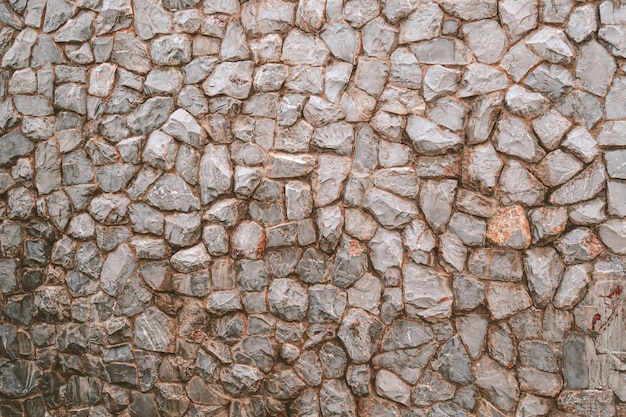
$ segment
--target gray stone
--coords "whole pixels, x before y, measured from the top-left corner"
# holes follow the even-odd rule
[[[591,199],[598,193],[603,186],[606,180],[606,174],[604,166],[601,162],[597,161],[588,166],[583,172],[559,188],[550,195],[549,201],[554,204],[572,204]]]
[[[614,403],[614,397],[609,390],[585,390],[581,391],[569,390],[565,390],[558,396],[557,403],[560,409],[569,410],[583,416],[589,416],[601,414],[614,417],[616,410]]]
[[[360,46],[360,40],[357,32],[352,29],[349,25],[343,22],[336,22],[325,25],[320,34],[321,39],[325,42],[333,55],[338,58],[351,63],[355,63],[355,58]],[[320,56],[321,61],[311,58],[295,57],[299,61],[305,60],[312,65],[319,65],[325,60]],[[315,48],[319,49],[315,52],[309,52],[317,55],[324,54],[324,49],[316,44],[310,44]],[[292,36],[294,42],[312,42],[308,39],[302,39]],[[311,59],[314,59],[312,64]],[[291,52],[293,55],[295,52]]]
[[[532,89],[545,95],[549,98],[554,101],[558,100],[570,91],[574,83],[572,76],[566,69],[558,65],[545,65],[543,64],[536,67],[524,80],[524,84]]]
[[[534,248],[526,251],[525,264],[525,269],[528,280],[528,284],[534,301],[536,305],[543,305],[551,300],[560,282],[564,267],[563,263],[555,250],[551,248]]]
[[[117,32],[115,36],[111,58],[115,62],[121,67],[131,71],[143,74],[147,73],[150,69],[150,58],[148,54],[147,47],[140,39],[129,33]]]
[[[441,129],[433,123],[422,117],[416,116],[411,116],[408,121],[406,130],[416,150],[421,154],[430,155],[442,154],[450,150],[458,148],[462,143],[461,137],[445,129]]]
[[[616,219],[611,219],[601,224],[598,229],[600,238],[605,245],[612,251],[618,254],[626,254],[626,223],[624,220]]]
[[[536,142],[530,130],[519,118],[508,117],[499,120],[497,130],[496,147],[499,151],[512,156],[516,156],[530,162],[538,162],[545,154]]]
[[[545,26],[526,39],[525,43],[541,57],[551,63],[562,63],[566,64],[570,62],[573,57],[574,52],[565,35],[561,30],[547,26]]]
[[[508,41],[505,32],[495,20],[488,19],[467,23],[462,27],[461,32],[471,48],[472,48],[476,57],[481,63],[492,64],[500,60],[505,51]]]
[[[253,63],[250,61],[241,61],[239,62],[225,62],[217,65],[214,71],[203,84],[203,89],[208,96],[213,96],[223,94],[239,99],[244,99],[248,97],[252,84]]]
[[[240,224],[236,229],[231,239],[231,243],[235,257],[244,257],[250,259],[258,259],[264,249],[265,235],[262,228],[257,223],[248,221]]]
[[[523,2],[521,3],[514,0],[506,0],[499,2],[498,6],[500,17],[504,26],[514,42],[527,32],[535,28],[537,24],[538,10],[536,1]]]
[[[475,373],[475,381],[477,386],[485,390],[490,400],[494,402],[497,406],[506,411],[511,411],[519,398],[519,389],[518,384],[513,374],[501,367],[494,361],[487,357],[483,357],[478,363]]]
[[[580,54],[577,61],[576,72],[576,77],[583,81],[583,88],[589,92],[600,96],[605,94],[616,69],[616,65],[613,59],[605,48],[596,41],[589,41],[580,47]]]
[[[530,307],[532,303],[531,299],[524,287],[520,285],[516,284],[495,282],[491,282],[488,287],[486,293],[486,298],[487,304],[493,317],[497,319],[508,317]]]
[[[591,5],[584,5],[579,7],[578,7],[571,13],[566,30],[567,35],[574,41],[579,43],[584,41],[589,35],[597,30],[597,13],[596,8]]]
[[[339,323],[345,309],[347,298],[345,292],[332,285],[321,285],[310,286],[309,293],[309,307],[308,318],[309,322],[314,323],[334,322]]]
[[[363,206],[367,210],[384,226],[392,228],[399,228],[404,226],[410,222],[417,214],[417,207],[413,204],[390,193],[379,189],[371,189],[365,193]]]
[[[404,281],[404,294],[405,308],[408,315],[412,317],[420,317],[426,319],[436,319],[449,317],[451,313],[452,299],[453,295],[448,277],[435,271],[431,270],[427,267],[410,263],[403,268],[402,273]]]
[[[558,108],[558,111],[565,116],[571,117],[576,122],[584,125],[587,129],[591,129],[602,116],[603,112],[599,101],[591,94],[579,90],[575,90],[568,95],[567,95]],[[620,117],[616,115],[623,111],[616,108],[614,113],[612,113],[613,116]],[[618,97],[619,96],[621,88],[618,87],[616,92]],[[610,100],[619,99],[613,96]]]
[[[376,376],[376,392],[380,396],[407,406],[410,404],[410,386],[403,381],[396,375],[393,373],[383,369],[379,371]]]
[[[417,57],[419,61],[425,64],[456,65],[468,65],[471,61],[471,51],[461,40],[441,37],[431,40],[421,41],[411,46],[411,50]]]
[[[137,347],[151,351],[162,352],[174,352],[174,346],[173,333],[174,322],[158,309],[154,307],[150,307],[141,315],[135,319],[134,334],[134,341]]]
[[[322,385],[320,392],[320,408],[323,417],[342,417],[340,416],[352,417],[356,417],[356,406],[355,401],[347,386],[343,381],[337,380],[327,380]]]
[[[450,381],[462,384],[469,384],[472,380],[471,369],[468,355],[459,337],[453,337],[445,343],[439,354],[433,363],[433,368],[439,372]]]
[[[359,309],[350,309],[342,321],[337,334],[339,338],[342,342],[352,362],[358,364],[368,362],[377,349],[383,330],[383,325],[377,318]]]
[[[469,64],[461,81],[461,87],[457,95],[462,98],[485,94],[504,89],[508,86],[508,79],[505,73],[493,67],[482,64]]]
[[[308,298],[306,290],[301,285],[294,281],[289,279],[275,279],[269,287],[268,300],[271,312],[285,320],[292,321],[302,320],[306,315],[308,304]]]
[[[193,194],[191,188],[179,177],[173,174],[166,174],[157,180],[149,193],[147,197],[148,203],[163,210],[169,210],[186,211],[196,210],[200,207],[200,202],[197,197]]]
[[[495,0],[473,0],[466,3],[459,4],[452,0],[440,0],[439,2],[442,8],[448,13],[465,20],[476,20],[483,19],[494,16],[496,14],[497,4]]]
[[[147,134],[160,127],[165,121],[172,109],[174,104],[173,100],[171,98],[161,97],[154,97],[149,99],[128,116],[128,126],[135,134]]]

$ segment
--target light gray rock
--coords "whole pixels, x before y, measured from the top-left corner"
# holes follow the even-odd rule
[[[352,362],[359,364],[368,362],[372,356],[377,350],[378,344],[382,336],[383,326],[380,320],[360,309],[350,309],[342,321],[337,334],[344,346]]]
[[[134,322],[134,341],[137,347],[151,351],[162,352],[174,352],[174,341],[173,339],[175,323],[162,312],[155,307],[149,307],[144,313],[136,318]]]
[[[554,306],[561,309],[567,309],[571,308],[582,299],[585,288],[590,279],[590,275],[591,269],[589,264],[576,264],[578,265],[569,266],[565,271],[562,279],[553,301]]]
[[[442,232],[446,226],[450,218],[452,211],[452,203],[455,197],[457,185],[457,181],[453,180],[443,180],[439,181],[433,180],[423,182],[420,192],[420,206],[427,222],[437,232]]]
[[[404,294],[405,308],[408,315],[414,317],[420,317],[427,320],[450,317],[451,312],[451,301],[453,296],[448,277],[431,270],[427,267],[410,263],[403,268],[404,290]]]
[[[511,411],[519,398],[519,387],[513,373],[501,367],[494,361],[487,357],[483,357],[478,363],[475,372],[475,380],[477,386],[485,390],[490,400],[494,402],[500,408],[507,411]]]
[[[444,10],[446,12],[452,15],[460,18],[464,20],[476,20],[483,19],[495,16],[497,8],[497,2],[494,0],[473,0],[460,4],[452,0],[440,0],[438,2]]]
[[[508,40],[504,31],[496,20],[487,19],[468,23],[462,26],[461,32],[468,43],[469,47],[474,51],[474,54],[479,61],[486,64],[492,64],[500,60],[503,55],[508,44]]]
[[[258,36],[276,32],[281,33],[286,32],[293,24],[294,20],[295,8],[294,4],[279,0],[266,0],[253,4],[245,4],[242,8],[241,13],[243,27],[253,36],[258,37]]]
[[[315,167],[316,161],[314,157],[308,154],[282,154],[274,153],[270,155],[269,170],[268,174],[270,178],[293,178],[302,176],[312,172]]]
[[[509,83],[505,73],[493,67],[482,64],[469,64],[466,70],[461,81],[461,87],[457,95],[462,98],[485,94],[503,89],[507,87]]]
[[[238,19],[234,18],[228,23],[222,42],[220,50],[220,58],[224,61],[235,61],[246,60],[250,58],[250,50],[246,42],[246,36],[243,27]]]
[[[271,312],[281,318],[288,321],[298,321],[304,319],[307,312],[308,304],[308,295],[306,289],[297,282],[290,279],[274,279],[270,285],[268,293],[268,301]]]
[[[572,8],[572,2],[568,0],[550,0],[542,3],[541,12],[541,17],[543,22],[550,23],[563,23],[567,18]]]
[[[518,2],[514,0],[505,0],[498,3],[499,14],[503,24],[513,41],[519,39],[522,35],[536,27],[538,14],[538,1]]]
[[[526,39],[525,42],[529,47],[541,57],[551,63],[562,63],[566,64],[572,61],[574,54],[572,46],[568,41],[565,34],[560,30],[549,26],[545,26]]]
[[[603,112],[599,101],[591,94],[579,90],[575,90],[568,95],[567,95],[558,108],[559,111],[565,116],[571,117],[576,122],[584,125],[587,129],[591,129],[602,116]],[[616,108],[613,115],[620,114],[621,110]],[[620,95],[621,86],[616,91],[616,96]],[[612,99],[616,99],[614,96]]]
[[[360,38],[358,32],[354,30],[345,22],[334,22],[325,25],[320,34],[321,38],[329,48],[331,53],[336,57],[340,59],[351,63],[355,63],[356,56],[360,46]],[[310,65],[319,65],[324,61],[315,61]],[[320,53],[323,53],[323,49],[319,47]]]
[[[244,257],[250,259],[258,259],[263,251],[264,247],[265,235],[263,229],[255,222],[246,221],[241,223],[236,229],[231,238],[231,243],[235,257]]]
[[[464,154],[464,159],[465,171],[463,177],[463,183],[472,185],[480,189],[488,192],[493,191],[498,182],[498,178],[503,166],[502,160],[490,142],[476,147],[466,147]]]
[[[529,162],[538,162],[545,154],[536,141],[528,126],[520,119],[512,117],[507,117],[499,120],[498,123],[496,137],[496,147],[499,151],[509,155],[518,157]]]
[[[427,100],[432,100],[455,92],[458,88],[458,83],[460,79],[460,72],[440,65],[435,65],[428,69],[428,70],[424,76],[424,98]]]
[[[373,189],[366,192],[363,201],[364,208],[370,212],[383,226],[393,228],[398,228],[403,226],[410,222],[417,214],[417,207],[409,202],[393,195],[385,191],[377,189]]]
[[[508,317],[528,308],[532,305],[532,300],[523,286],[518,284],[495,282],[491,282],[486,292],[486,298],[487,304],[493,317],[497,319]]]
[[[147,197],[148,203],[163,210],[172,210],[185,211],[197,210],[200,205],[200,201],[193,193],[190,187],[179,177],[173,174],[166,174],[157,180],[149,193]]]
[[[553,192],[550,196],[549,201],[554,204],[558,204],[563,205],[576,203],[590,199],[596,196],[606,182],[606,174],[604,165],[599,160],[588,166],[583,172]]]
[[[569,180],[581,171],[584,165],[575,157],[558,149],[546,155],[537,166],[535,171],[538,178],[547,186],[552,187],[563,183]]]
[[[575,73],[577,78],[582,80],[584,89],[589,92],[601,96],[605,94],[616,69],[616,65],[614,60],[605,48],[597,42],[592,40],[581,46]]]
[[[555,250],[551,248],[534,248],[526,251],[525,264],[525,269],[529,282],[528,282],[534,301],[536,305],[543,305],[551,300],[560,282],[564,267],[563,263]]]
[[[550,110],[550,111],[539,117],[533,120],[532,125],[534,131],[545,148],[552,150],[559,144],[563,136],[571,126],[571,122],[562,116],[555,110]]]
[[[102,266],[101,281],[101,287],[106,293],[112,296],[117,296],[123,291],[135,270],[137,264],[135,260],[132,252],[128,245],[122,243],[115,251],[111,252]]]
[[[597,13],[596,8],[591,5],[584,5],[579,7],[578,7],[571,13],[566,30],[567,35],[573,40],[578,43],[583,42],[592,33],[597,31]]]
[[[515,114],[524,117],[534,117],[546,112],[550,102],[545,97],[538,93],[534,93],[518,85],[515,85],[508,90],[505,96],[505,102],[509,110]]]
[[[615,415],[616,409],[614,402],[614,397],[609,390],[583,390],[579,391],[573,390],[564,390],[557,399],[557,403],[559,408],[573,411],[582,416],[591,416],[595,414],[603,414],[609,416]]]
[[[410,386],[403,381],[396,375],[393,373],[383,369],[378,372],[376,376],[376,392],[380,396],[407,406],[410,404]]]
[[[400,24],[398,42],[401,44],[411,43],[424,40],[433,39],[439,35],[441,23],[443,19],[443,13],[438,5],[435,3],[420,5],[415,9],[415,5],[405,4],[403,6],[408,10],[414,10],[403,23]]]
[[[120,32],[117,31],[113,44],[111,59],[121,67],[131,71],[143,74],[147,73],[150,69],[150,59],[146,44],[132,34]]]
[[[411,50],[417,57],[419,61],[425,64],[456,65],[468,65],[471,61],[471,51],[463,42],[457,39],[447,38],[440,38],[419,42],[411,46]]]
[[[622,254],[626,253],[626,222],[619,219],[611,219],[601,224],[598,229],[600,238],[605,245],[612,251],[618,254]]]
[[[240,61],[238,62],[225,62],[218,64],[213,72],[202,85],[205,93],[209,96],[213,96],[223,94],[238,99],[247,99],[252,86],[252,75],[254,68],[252,61]]]
[[[350,306],[361,308],[373,314],[378,315],[382,292],[382,286],[380,280],[373,275],[366,273],[348,289],[348,302]]]
[[[458,148],[462,143],[462,139],[457,135],[445,129],[441,129],[433,123],[422,117],[416,116],[409,117],[406,130],[416,150],[422,154],[431,155],[442,154],[449,150]]]
[[[534,69],[524,80],[524,84],[528,86],[532,89],[545,95],[549,98],[554,101],[558,100],[564,96],[572,87],[574,83],[572,76],[565,68],[558,65],[547,65],[541,64]]]
[[[306,65],[319,66],[325,63],[329,55],[329,51],[322,41],[318,38],[312,35],[293,29],[287,36],[284,41],[281,59],[284,63],[292,65]]]

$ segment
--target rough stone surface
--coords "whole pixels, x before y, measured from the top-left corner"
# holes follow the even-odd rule
[[[624,282],[626,245],[626,7],[620,0],[0,0],[0,416],[369,417],[623,416],[626,409]]]

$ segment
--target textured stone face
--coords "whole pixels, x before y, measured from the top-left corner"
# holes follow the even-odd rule
[[[0,416],[345,417],[543,416],[618,417],[626,410],[626,284],[626,3],[618,0],[0,0]]]

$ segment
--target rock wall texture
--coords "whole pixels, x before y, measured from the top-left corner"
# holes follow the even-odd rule
[[[626,67],[626,1],[522,0],[1,0],[0,13],[0,417],[270,417],[371,417],[626,416]]]

